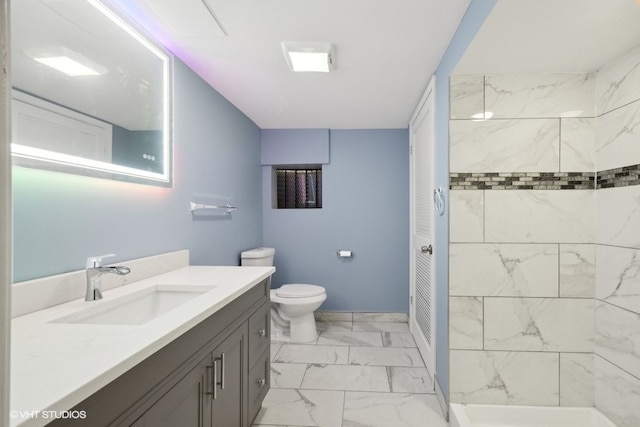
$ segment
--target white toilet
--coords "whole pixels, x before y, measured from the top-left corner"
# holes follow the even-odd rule
[[[270,298],[272,303],[271,312],[271,341],[303,343],[314,341],[317,337],[317,333],[314,312],[327,298],[326,292],[323,286],[305,284],[285,284],[279,288],[270,290]],[[276,249],[263,247],[241,252],[241,266],[272,266]]]

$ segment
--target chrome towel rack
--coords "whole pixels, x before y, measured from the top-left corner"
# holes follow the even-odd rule
[[[190,211],[193,212],[197,210],[225,210],[226,213],[230,213],[238,210],[238,207],[229,205],[230,204],[224,205],[210,205],[191,202],[190,205]]]

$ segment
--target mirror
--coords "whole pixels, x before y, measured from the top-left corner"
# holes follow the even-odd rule
[[[172,57],[104,4],[96,0],[16,0],[11,2],[12,153],[16,165],[171,187],[171,138],[170,77]]]

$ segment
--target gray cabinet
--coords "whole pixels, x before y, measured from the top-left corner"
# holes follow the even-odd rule
[[[248,427],[254,419],[269,388],[270,315],[269,284],[268,279],[254,287],[114,381],[71,409],[86,411],[87,417],[83,420],[55,420],[51,426],[90,427],[109,426],[140,427]]]
[[[246,325],[237,330],[213,351],[212,378],[210,396],[212,403],[212,425],[216,427],[247,426],[246,401],[244,395],[246,388],[247,356],[246,351]]]
[[[177,426],[212,427],[245,426],[243,387],[245,353],[246,327],[240,327],[204,358],[139,418],[130,427],[173,427]]]
[[[250,317],[248,322],[249,330],[249,367],[248,382],[248,414],[250,420],[254,419],[260,408],[263,400],[270,386],[270,303],[265,304]]]
[[[211,401],[203,392],[207,387],[209,368],[211,364],[211,357],[209,356],[202,360],[183,378],[176,384],[137,420],[133,423],[131,427],[164,427],[187,426],[200,427],[211,426]]]

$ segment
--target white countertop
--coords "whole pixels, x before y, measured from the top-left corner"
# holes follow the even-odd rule
[[[42,426],[52,421],[58,413],[70,409],[184,333],[275,272],[274,267],[189,266],[113,289],[105,292],[103,300],[91,302],[80,299],[12,319],[10,421],[10,426]],[[88,304],[98,304],[155,285],[196,285],[217,286],[214,289],[144,324],[138,325],[123,325],[48,323],[51,321],[86,308]]]

